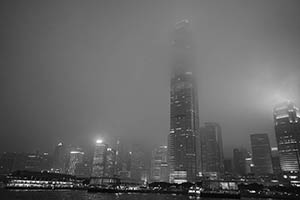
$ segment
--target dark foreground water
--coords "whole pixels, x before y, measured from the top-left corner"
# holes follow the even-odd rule
[[[34,191],[30,190],[31,191],[21,190],[10,190],[0,189],[0,200],[196,200],[201,199],[199,198],[191,197],[184,195],[157,194],[114,194],[92,193],[88,193],[85,191],[58,190],[38,190]],[[211,198],[201,198],[203,200],[211,200]],[[220,200],[226,200],[224,199],[217,199]],[[250,200],[248,199],[243,199],[244,200]]]

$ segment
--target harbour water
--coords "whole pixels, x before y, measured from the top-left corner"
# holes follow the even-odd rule
[[[200,199],[195,197],[190,197],[186,195],[181,195],[159,194],[115,194],[93,193],[89,193],[85,191],[65,190],[10,190],[0,189],[0,199],[3,200],[193,200]],[[203,200],[212,200],[212,198],[200,198]],[[215,200],[230,200],[228,199],[221,199],[219,198]],[[246,198],[241,198],[244,200],[251,200]]]

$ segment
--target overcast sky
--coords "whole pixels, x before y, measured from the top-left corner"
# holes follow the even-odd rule
[[[225,152],[228,157],[234,147],[249,146],[251,133],[268,133],[273,145],[275,141],[272,110],[274,105],[289,98],[300,106],[300,4],[298,0],[218,0],[181,1],[173,0],[138,0],[56,1],[14,1],[9,0],[0,2],[0,93],[0,151],[52,151],[56,143],[63,141],[70,144],[83,145],[92,145],[96,138],[108,139],[117,136],[122,136],[150,147],[166,143],[169,130],[169,76],[172,33],[177,22],[183,19],[190,20],[196,48],[200,119],[201,124],[208,121],[217,122],[222,126]]]

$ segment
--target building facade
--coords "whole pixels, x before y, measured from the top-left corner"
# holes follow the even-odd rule
[[[275,131],[277,143],[280,162],[281,170],[284,172],[299,172],[300,166],[300,115],[299,108],[294,104],[290,102],[287,102],[282,104],[275,107],[274,109],[274,113]]]
[[[175,37],[172,49],[173,50],[170,95],[170,132],[168,140],[169,154],[170,180],[176,174],[186,174],[186,181],[195,181],[197,168],[196,161],[196,133],[199,128],[199,126],[197,86],[194,75],[194,64],[193,51],[189,27],[189,23],[186,19],[176,24]],[[174,182],[174,179],[169,181]]]
[[[95,149],[94,154],[92,168],[92,177],[103,177],[105,173],[105,165],[107,149],[107,144],[103,143],[103,141],[99,140],[97,140]]]
[[[271,149],[268,134],[261,133],[263,134],[252,134],[250,135],[252,151],[252,159],[254,166],[254,171],[255,175],[262,175],[273,174],[273,169],[271,153]]]
[[[249,157],[248,154],[247,150],[245,148],[241,147],[242,148],[234,148],[233,151],[233,170],[235,175],[238,175],[243,176],[247,174],[247,172],[246,167],[247,169],[246,159]]]
[[[202,171],[205,176],[210,174],[218,175],[216,176],[218,177],[224,173],[224,160],[223,149],[222,134],[220,125],[216,123],[210,123],[205,123],[205,126],[200,129],[200,133],[201,137],[200,136],[201,145],[202,167]]]
[[[158,148],[154,149],[152,153],[151,166],[151,175],[150,180],[154,182],[168,182],[169,180],[169,176],[167,158],[167,146],[161,146]]]
[[[53,162],[52,171],[56,172],[57,173],[66,173],[66,162],[67,158],[66,153],[66,148],[64,144],[60,142],[55,148],[53,156]]]
[[[76,168],[83,162],[84,152],[80,149],[78,148],[75,150],[70,151],[70,158],[68,168],[68,174],[73,175],[75,175]]]

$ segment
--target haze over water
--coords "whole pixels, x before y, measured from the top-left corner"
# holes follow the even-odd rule
[[[0,190],[0,194],[1,200],[20,200],[18,199],[27,200],[83,200],[139,200],[143,199],[148,200],[183,200],[200,199],[200,198],[196,198],[183,195],[176,195],[154,194],[110,194],[98,193],[94,194],[92,193],[88,193],[85,191],[23,191],[16,191]],[[210,200],[213,198],[201,198],[203,200]],[[220,200],[224,200],[226,199],[217,198]],[[229,198],[225,200],[230,200]],[[247,200],[247,198],[243,199]]]

